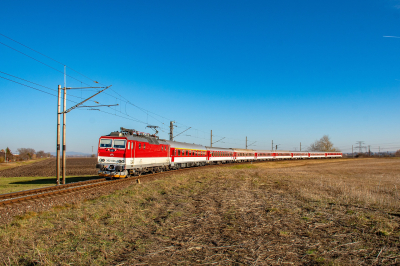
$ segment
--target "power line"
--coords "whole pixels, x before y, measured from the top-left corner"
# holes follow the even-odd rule
[[[9,37],[1,33],[0,34],[0,35],[10,40],[43,56],[57,63],[65,66],[66,65],[58,61],[53,58],[46,55],[28,46]],[[60,73],[64,74],[65,73],[61,71],[25,53],[2,42],[0,42],[0,44],[2,44],[7,47],[24,55],[50,68]],[[115,93],[120,96],[119,100],[124,101],[128,104],[129,104],[137,108],[148,115],[150,113],[151,113],[158,116],[164,118],[162,119],[171,120],[145,109],[138,106],[132,103],[118,93],[115,90],[111,90]],[[96,83],[100,83],[92,79],[72,68],[67,66],[70,69],[88,79]],[[70,75],[65,75],[86,85],[90,86],[90,85]],[[164,125],[166,124],[153,116],[151,114],[150,117],[151,117],[159,122]],[[110,96],[114,96],[108,93],[104,93]],[[125,115],[130,116],[126,113],[125,111]],[[110,108],[116,111],[117,113],[117,110]],[[118,111],[119,112],[121,113],[123,112]]]
[[[39,86],[50,90],[58,92],[57,91],[57,90],[40,84],[24,79],[8,73],[1,71],[0,72],[1,73],[7,75],[20,80],[33,84],[37,86]],[[83,99],[82,97],[71,94],[70,96],[78,98]],[[12,81],[11,79],[10,81]]]
[[[33,49],[29,47],[28,46],[21,43],[1,33],[0,34],[0,35],[19,44],[37,53],[41,55],[58,63],[63,65],[62,63],[48,56]]]
[[[25,84],[9,79],[2,76],[0,76],[0,78],[2,78],[9,81],[25,86],[38,91],[48,94],[55,97],[59,97],[58,96],[50,93],[46,91],[41,90]]]
[[[11,38],[1,33],[0,34],[0,35],[14,42],[39,54],[59,64],[64,65],[66,65],[58,61],[53,58],[42,53],[26,45]],[[96,83],[98,83],[98,82],[93,80],[85,75],[72,68],[67,66],[70,69],[78,74],[79,74],[84,77]],[[83,83],[82,80],[81,82]]]
[[[33,89],[46,94],[56,97],[59,97],[56,95],[43,90],[27,85],[2,76],[0,76],[0,78],[10,81],[23,86]],[[102,110],[98,110],[101,112],[112,115],[129,120],[145,124],[148,124],[140,120],[132,118],[129,118],[122,116],[114,114]],[[66,99],[70,102],[77,103],[77,102],[72,100]],[[37,84],[37,85],[42,86],[42,85]],[[3,71],[2,73],[4,73]]]
[[[61,71],[41,61],[20,51],[8,45],[7,45],[2,42],[0,42],[0,44],[1,44],[7,47],[32,59],[52,69],[60,73],[64,74],[65,73]],[[90,85],[75,78],[67,74],[67,76],[73,79],[83,83],[89,86],[91,86]]]

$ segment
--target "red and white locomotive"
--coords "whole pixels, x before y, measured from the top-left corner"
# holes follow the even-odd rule
[[[153,172],[161,172],[166,170],[197,166],[203,166],[209,164],[217,164],[233,162],[258,161],[264,160],[285,159],[326,158],[335,158],[342,157],[342,153],[338,152],[301,152],[279,151],[270,151],[246,149],[208,147],[199,145],[160,139],[156,136],[130,129],[126,129],[121,127],[121,131],[117,131],[100,137],[98,149],[98,162],[96,166],[99,170],[99,175],[109,178],[124,178],[130,176],[138,176],[144,173]]]

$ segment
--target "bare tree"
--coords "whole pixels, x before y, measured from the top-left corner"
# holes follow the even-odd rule
[[[339,152],[340,150],[338,148],[334,147],[333,143],[331,142],[329,137],[328,135],[324,135],[321,139],[317,140],[308,147],[308,150],[311,151],[316,151],[335,152]]]
[[[36,158],[35,150],[31,148],[20,148],[18,149],[17,149],[19,153],[20,158],[24,160],[35,158]]]
[[[36,157],[39,158],[43,158],[47,157],[47,155],[43,150],[39,150],[41,151],[36,152]]]
[[[400,157],[400,149],[396,151],[395,155],[396,157]]]

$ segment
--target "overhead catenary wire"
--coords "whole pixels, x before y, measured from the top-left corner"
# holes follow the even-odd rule
[[[69,69],[96,83],[103,84],[99,82],[92,79],[85,75],[53,58],[42,53],[22,43],[17,41],[12,38],[0,33],[0,35],[14,42],[43,56],[61,65],[65,66]],[[64,74],[65,73],[61,71],[35,58],[26,54],[19,50],[1,42],[0,43],[7,47],[16,51],[42,64],[60,73]],[[151,113],[160,117],[164,119],[169,120],[171,119],[169,119],[150,111],[140,107],[132,103],[124,97],[115,91],[116,90],[111,89],[112,91],[122,98],[128,103],[144,112]],[[90,85],[72,76],[67,74],[66,76],[70,77],[71,78],[89,86],[91,86]],[[154,119],[163,124],[166,124],[157,119],[153,116],[150,116]],[[104,93],[110,96],[114,96],[108,93]]]
[[[103,84],[99,82],[94,80],[72,68],[67,66],[59,61],[36,50],[1,33],[0,34],[0,35],[20,45],[53,61],[70,69],[88,79],[96,83],[101,84]],[[118,100],[124,101],[129,104],[137,108],[160,123],[165,126],[165,123],[154,117],[153,115],[148,115],[149,112],[150,113],[160,117],[164,119],[168,119],[167,118],[145,109],[136,105],[132,103],[124,97],[122,96],[114,90],[111,90],[123,99],[124,100],[120,99]],[[2,44],[7,47],[32,59],[60,73],[64,74],[65,73],[35,58],[21,51],[6,44],[2,42],[0,42],[0,44]],[[66,76],[67,76],[86,85],[90,86],[90,85],[72,76],[67,74]],[[104,93],[108,95],[111,96],[114,96],[106,92]],[[129,115],[128,115],[126,111],[124,115],[131,116]],[[121,113],[123,112],[119,111],[117,112]]]
[[[110,90],[120,97],[116,99],[122,100],[120,101],[125,103],[125,113],[121,111],[122,106],[120,106],[120,111],[115,108],[108,107],[116,113],[114,114],[100,110],[100,111],[108,114],[113,115],[130,120],[145,124],[149,124],[145,122],[137,119],[128,114],[126,110],[126,105],[128,104],[135,107],[148,116],[152,118],[162,124],[162,128],[167,129],[164,122],[154,116],[160,117],[162,119],[171,121],[176,119],[170,119],[141,107],[133,103],[128,100],[123,96],[113,89]],[[103,84],[99,82],[94,80],[78,71],[55,59],[28,46],[0,32],[0,35],[50,60],[58,64],[65,66],[69,69],[87,79],[93,82]],[[19,53],[60,73],[64,74],[64,72],[57,69],[21,51],[2,42],[0,42],[3,45]],[[50,93],[40,89],[1,76],[1,78],[47,94],[57,97],[56,95]],[[52,91],[56,91],[56,90],[9,74],[1,71],[0,72],[1,73],[23,81],[48,89]],[[239,145],[243,145],[243,140],[237,139],[235,138],[225,137],[228,140],[232,140],[233,142],[224,141],[224,143],[231,144]],[[84,82],[68,74],[67,76],[88,86],[90,86],[90,84]],[[209,134],[203,130],[191,127],[191,129],[205,134]],[[183,123],[177,122],[177,126],[181,125],[186,128],[190,126]],[[70,93],[70,96],[78,98],[83,99],[83,97],[76,96]],[[203,138],[192,136],[189,137],[201,139],[208,140],[207,138]],[[257,141],[257,143],[269,145],[269,143],[263,142]],[[104,94],[115,97],[115,96],[105,92]],[[125,116],[117,115],[116,114],[117,112],[124,115]],[[77,102],[68,99],[69,102]],[[219,137],[223,137],[219,135],[213,135]],[[380,144],[371,144],[374,145],[382,145]]]
[[[49,92],[33,87],[29,85],[25,84],[22,83],[2,76],[0,76],[0,78],[10,81],[15,83],[32,89],[46,94],[50,95],[54,97],[58,97],[58,96]],[[112,115],[122,118],[137,122],[141,123],[146,124],[146,123],[138,119],[130,118],[119,115],[114,114],[107,112],[103,110],[100,110],[101,112]],[[67,99],[67,101],[74,103],[79,103],[76,101],[72,101],[74,100]]]
[[[0,42],[0,44],[1,44],[7,47],[32,59],[52,69],[60,73],[64,74],[65,73],[61,71],[41,61],[20,51],[19,50],[12,47],[2,42]],[[81,82],[81,81],[72,76],[67,74],[66,76],[67,76],[77,81]],[[90,86],[90,85],[84,82],[82,83]]]

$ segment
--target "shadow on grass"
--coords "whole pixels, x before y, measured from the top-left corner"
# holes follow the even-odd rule
[[[23,181],[13,182],[9,184],[18,184],[33,185],[38,184],[36,185],[43,184],[56,184],[56,178],[54,177],[48,177],[50,178],[34,179],[36,180]],[[70,183],[82,181],[97,179],[102,178],[98,176],[85,176],[83,177],[68,177],[66,178],[66,182],[67,184]],[[60,182],[62,182],[61,180],[61,176],[60,178]]]

